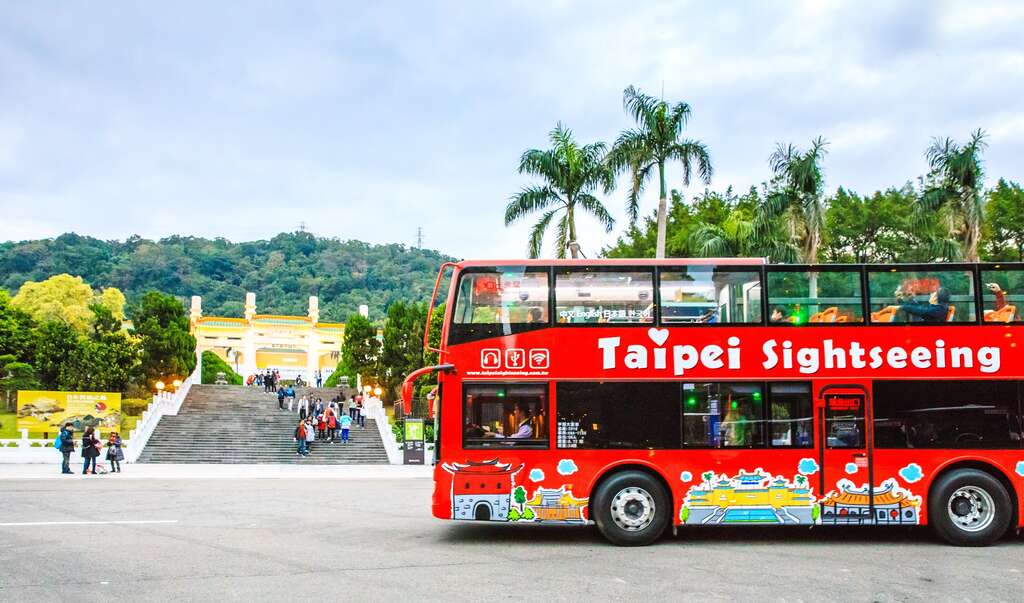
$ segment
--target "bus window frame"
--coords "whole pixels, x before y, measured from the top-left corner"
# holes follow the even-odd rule
[[[975,263],[956,262],[958,263],[901,263],[879,264],[862,264],[863,276],[863,285],[865,289],[865,325],[878,326],[927,328],[942,327],[975,326],[981,323],[981,311],[982,297],[980,289],[980,272],[979,267],[983,264]],[[970,320],[950,322],[903,322],[897,323],[875,322],[870,320],[870,311],[871,306],[869,277],[871,273],[883,273],[886,272],[970,272],[974,296],[974,319]]]
[[[759,327],[767,325],[767,317],[766,278],[765,265],[723,264],[705,263],[707,264],[690,264],[678,266],[657,266],[655,270],[655,295],[658,301],[655,308],[656,314],[656,323],[658,327],[675,328],[738,328]],[[761,320],[756,322],[702,323],[704,322],[665,322],[662,317],[661,286],[661,272],[677,273],[694,267],[731,270],[737,272],[757,273],[762,290],[760,302]]]
[[[864,327],[870,324],[868,311],[867,288],[867,278],[864,264],[766,264],[763,268],[764,275],[762,283],[764,289],[763,302],[764,308],[762,312],[765,326],[787,328],[811,328],[834,327],[845,328]],[[788,322],[774,323],[770,321],[771,304],[771,288],[769,282],[769,273],[787,273],[790,272],[856,272],[860,274],[860,300],[862,321],[842,323],[836,322],[807,322],[799,324]]]
[[[534,266],[526,264],[516,265],[475,266],[463,268],[453,275],[451,299],[447,310],[448,318],[445,322],[447,326],[447,337],[444,345],[457,345],[499,337],[535,331],[551,327],[553,320],[553,275],[551,266]],[[505,323],[459,323],[455,321],[461,283],[464,276],[475,274],[501,274],[502,270],[507,268],[522,268],[524,274],[528,272],[539,274],[543,273],[547,275],[548,294],[547,299],[547,321],[532,323],[508,323],[510,333],[486,334],[482,336],[472,337],[458,337],[458,341],[453,341],[463,326],[475,324],[482,327],[491,326],[501,326]]]
[[[458,416],[460,423],[459,436],[459,447],[461,451],[481,452],[496,451],[546,451],[559,450],[552,446],[552,427],[554,423],[550,420],[556,407],[554,381],[550,380],[470,380],[462,381],[459,385],[460,395],[458,400],[459,412]],[[498,386],[506,388],[520,385],[530,385],[542,387],[545,391],[546,400],[544,404],[546,428],[544,446],[536,445],[520,444],[513,438],[495,438],[494,442],[503,442],[511,440],[513,444],[502,446],[467,446],[465,432],[466,408],[466,397],[468,388],[474,386]]]
[[[658,274],[659,266],[609,265],[585,265],[581,266],[571,265],[562,266],[550,265],[550,313],[549,320],[554,328],[648,328],[660,325],[660,296]],[[638,272],[650,272],[652,287],[652,320],[648,322],[604,323],[561,323],[556,320],[558,276],[560,269],[563,273],[578,272],[606,272],[615,273]]]
[[[984,292],[981,288],[984,284],[982,277],[982,272],[989,271],[1018,271],[1024,273],[1024,262],[986,262],[982,263],[974,264],[975,270],[976,309],[976,313],[980,319],[980,324],[991,326],[1000,326],[1005,327],[1011,325],[1021,326],[1024,322],[1013,322],[1009,323],[995,322],[988,322],[984,321],[984,315],[985,309],[983,305],[985,301]]]

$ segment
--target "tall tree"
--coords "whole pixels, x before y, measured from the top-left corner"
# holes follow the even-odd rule
[[[377,360],[380,349],[380,343],[376,337],[376,330],[368,320],[360,314],[352,314],[345,324],[344,340],[342,345],[340,365],[352,371],[353,375],[359,375],[364,380],[377,380]]]
[[[663,100],[645,94],[630,86],[625,89],[623,96],[624,109],[635,119],[636,127],[621,132],[609,156],[609,164],[617,171],[629,171],[632,186],[628,197],[627,210],[631,225],[636,223],[639,213],[639,197],[647,181],[656,168],[659,180],[659,203],[657,215],[657,239],[655,253],[657,258],[665,258],[667,221],[667,206],[668,190],[665,170],[667,162],[678,161],[683,166],[683,185],[688,186],[695,166],[704,184],[709,184],[713,172],[709,151],[701,141],[680,138],[691,114],[691,108],[686,102],[679,102],[672,105]]]
[[[406,375],[424,366],[423,332],[426,327],[426,305],[396,301],[388,308],[387,321],[384,327],[379,358],[379,376],[386,393],[385,401],[393,401],[402,382]]]
[[[1009,260],[1024,261],[1024,188],[1014,182],[1008,182],[1001,178],[994,189],[989,191],[985,214],[984,232],[986,241],[985,250],[989,260],[1005,261]]]
[[[91,307],[94,302],[109,310],[116,320],[123,320],[125,297],[120,291],[114,288],[109,288],[97,293],[80,277],[63,274],[58,274],[40,282],[25,282],[12,299],[13,305],[31,316],[39,323],[57,321],[70,326],[80,333],[89,332],[95,317]]]
[[[176,378],[184,378],[192,372],[196,363],[195,351],[196,341],[189,331],[189,320],[181,301],[174,296],[150,290],[141,299],[132,309],[132,333],[139,338],[142,351],[140,370],[148,383]]]
[[[824,179],[821,164],[828,144],[821,136],[812,141],[810,148],[804,151],[791,144],[787,145],[779,144],[769,159],[773,177],[768,194],[755,219],[758,234],[770,231],[773,221],[780,220],[785,227],[791,244],[798,249],[800,262],[817,263],[824,228],[825,206],[823,202]]]
[[[528,257],[535,258],[540,256],[543,238],[552,221],[556,221],[555,255],[559,258],[564,258],[568,249],[574,259],[580,255],[576,223],[577,212],[585,212],[595,217],[608,233],[614,227],[614,219],[594,193],[599,189],[608,194],[614,187],[614,173],[605,162],[606,146],[600,142],[580,146],[574,139],[571,131],[559,122],[549,136],[552,148],[546,150],[532,149],[525,151],[520,160],[519,172],[540,177],[545,183],[525,187],[510,199],[505,212],[505,226],[536,212],[544,212],[531,231],[528,244]]]
[[[969,141],[963,147],[949,138],[933,140],[926,152],[930,170],[925,180],[925,187],[917,205],[916,215],[919,221],[925,221],[933,214],[938,213],[953,240],[958,242],[963,260],[974,262],[979,260],[978,250],[982,231],[984,200],[982,189],[984,181],[984,172],[981,155],[987,146],[985,132],[979,129],[972,133]]]

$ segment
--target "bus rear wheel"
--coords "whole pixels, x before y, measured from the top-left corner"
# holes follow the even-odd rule
[[[934,486],[929,502],[929,521],[938,535],[949,543],[959,546],[988,546],[1004,535],[1010,525],[1012,504],[1008,492],[998,480],[986,472],[974,469],[959,469],[942,476]]]
[[[643,546],[651,543],[661,536],[668,524],[672,506],[669,494],[658,480],[646,473],[638,471],[624,471],[612,475],[600,485],[595,493],[592,507],[593,517],[601,534],[613,544],[623,546]]]

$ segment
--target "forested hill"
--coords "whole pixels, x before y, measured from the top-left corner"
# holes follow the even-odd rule
[[[0,243],[0,275],[2,286],[13,294],[27,280],[39,281],[56,274],[67,273],[82,277],[95,288],[113,286],[122,290],[130,301],[151,288],[183,297],[202,295],[204,315],[242,316],[245,291],[256,292],[258,313],[306,314],[309,295],[319,295],[322,321],[342,321],[362,303],[369,304],[372,320],[382,318],[386,307],[392,300],[426,300],[430,295],[438,267],[451,258],[435,251],[410,248],[398,244],[380,245],[315,237],[307,232],[281,233],[270,240],[235,243],[226,240],[176,236],[155,241],[134,237],[122,241],[104,241],[71,233],[52,239]]]

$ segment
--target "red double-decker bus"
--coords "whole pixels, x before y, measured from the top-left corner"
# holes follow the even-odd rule
[[[1023,523],[1024,461],[1022,410],[1024,390],[1024,264],[828,265],[766,265],[758,259],[682,259],[666,260],[466,261],[443,266],[437,282],[452,268],[438,365],[408,376],[403,393],[408,402],[414,380],[428,370],[438,371],[433,512],[436,518],[524,523],[594,524],[613,544],[649,544],[668,529],[723,525],[931,525],[942,538],[957,545],[988,545]]]

